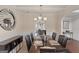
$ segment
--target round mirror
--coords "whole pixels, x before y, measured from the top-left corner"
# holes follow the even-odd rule
[[[9,31],[13,29],[15,25],[15,18],[13,12],[11,10],[3,9],[0,11],[0,26],[5,30]]]

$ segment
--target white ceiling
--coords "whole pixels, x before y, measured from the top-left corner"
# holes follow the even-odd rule
[[[11,6],[9,5],[7,6],[3,5],[5,6],[0,6],[0,8],[14,8],[19,10],[28,12],[33,13],[41,13],[39,12],[46,13],[57,13],[64,10],[67,6],[65,5],[42,5],[40,8],[40,5],[15,5]]]
[[[74,8],[75,8],[79,9],[79,5],[42,5],[40,8],[40,5],[0,5],[0,9],[6,8],[10,8],[8,9],[12,8],[15,9],[26,12],[31,13],[41,13],[39,12],[44,13],[60,13],[64,11],[64,10],[67,11],[68,11],[69,8],[74,10]],[[67,17],[72,18],[79,18],[79,12],[78,14],[74,14],[70,13],[72,14],[67,16]]]
[[[8,9],[15,9],[15,10],[23,11],[28,13],[51,13],[51,14],[58,14],[58,13],[66,12],[66,13],[68,12],[68,13],[71,13],[69,15],[66,15],[67,18],[71,18],[73,21],[74,19],[79,19],[79,13],[72,13],[72,11],[77,10],[78,9],[79,10],[79,5],[41,5],[41,8],[40,5],[0,5],[0,9],[3,9],[3,8],[8,8]],[[69,9],[69,12],[68,12]],[[71,9],[71,10],[70,10]],[[71,11],[71,12],[70,12]]]
[[[63,11],[66,6],[61,5],[63,6],[61,6],[57,5],[59,6],[53,5],[48,5],[50,6],[46,5],[40,7],[40,5],[33,6],[29,5],[31,6],[17,6],[16,5],[17,9],[22,10],[29,12],[33,12],[38,13],[42,12],[43,13],[56,13],[62,11]]]
[[[79,13],[73,13],[67,16],[65,17],[72,19],[70,20],[74,20],[79,19]]]

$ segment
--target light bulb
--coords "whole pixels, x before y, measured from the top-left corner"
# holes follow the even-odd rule
[[[40,16],[38,16],[38,19],[42,19],[42,17]]]
[[[5,24],[7,28],[8,25],[9,24]]]
[[[37,21],[37,18],[34,18],[35,21]]]
[[[44,17],[44,21],[47,21],[47,17]]]

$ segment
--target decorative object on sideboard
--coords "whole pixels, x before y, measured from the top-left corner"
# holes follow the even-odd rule
[[[9,31],[10,31],[14,28],[15,24],[15,17],[13,13],[10,9],[3,9],[1,10],[0,11],[0,25],[4,30]]]

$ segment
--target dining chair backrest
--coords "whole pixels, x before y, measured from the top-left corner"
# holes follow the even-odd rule
[[[40,30],[37,31],[38,35],[42,35],[42,30],[38,29]]]
[[[67,43],[68,37],[64,37],[64,39],[61,45],[64,47],[66,47]]]
[[[64,36],[63,35],[59,35],[58,42],[61,44],[63,42]]]
[[[32,42],[34,41],[33,33],[30,34]]]
[[[59,35],[58,42],[60,43],[62,47],[66,47],[67,42],[68,38],[67,37],[63,35]]]
[[[53,32],[52,37],[53,40],[57,39],[56,38],[56,34],[57,33]]]
[[[42,31],[46,36],[46,30],[42,30]]]
[[[26,40],[26,44],[29,52],[30,49],[32,44],[31,38],[30,40],[30,35],[26,35],[25,40]]]

